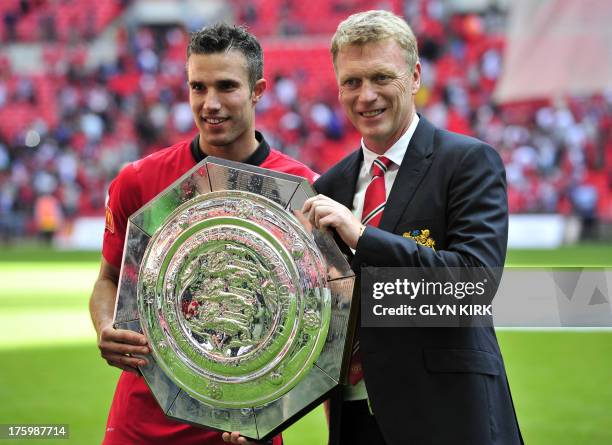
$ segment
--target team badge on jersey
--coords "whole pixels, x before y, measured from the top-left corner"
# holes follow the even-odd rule
[[[109,232],[114,234],[115,231],[114,226],[113,214],[109,207],[107,205],[105,212],[105,230],[109,231]]]

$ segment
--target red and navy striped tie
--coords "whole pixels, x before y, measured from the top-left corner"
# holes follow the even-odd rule
[[[394,162],[383,156],[379,156],[372,164],[371,173],[372,178],[366,190],[362,215],[362,224],[378,227],[381,221],[386,201],[385,174]],[[353,348],[349,372],[349,384],[354,385],[360,381],[363,377],[363,373],[359,348],[359,340],[355,337]]]

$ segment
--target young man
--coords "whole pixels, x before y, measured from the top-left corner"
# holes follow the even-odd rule
[[[336,165],[314,183],[319,195],[306,201],[304,209],[317,227],[331,227],[353,253],[351,267],[359,275],[362,266],[398,267],[502,267],[505,259],[508,224],[504,166],[496,151],[481,141],[438,129],[415,113],[414,97],[420,87],[421,71],[414,34],[404,20],[387,11],[369,11],[353,15],[340,24],[333,38],[331,51],[339,89],[339,99],[349,119],[362,135],[361,147]],[[357,443],[397,445],[414,444],[452,445],[522,444],[501,355],[493,328],[362,328],[358,325],[350,376],[353,384],[331,401],[330,444],[352,444]]]
[[[128,217],[196,164],[209,155],[215,156],[305,177],[312,182],[316,175],[304,165],[269,147],[262,135],[255,130],[255,106],[265,91],[266,81],[263,77],[263,59],[262,50],[256,38],[241,27],[218,24],[192,34],[187,53],[187,71],[190,104],[199,133],[191,140],[183,141],[126,166],[110,185],[101,269],[90,300],[90,311],[98,337],[98,344],[103,358],[111,365],[125,370],[120,377],[108,419],[104,444],[109,445],[141,444],[208,445],[224,443],[220,433],[173,421],[164,415],[137,369],[145,360],[129,356],[133,354],[148,354],[150,350],[143,335],[130,331],[113,329],[113,315],[127,222]],[[245,442],[235,433],[230,440]],[[280,436],[274,439],[275,445],[282,442]]]

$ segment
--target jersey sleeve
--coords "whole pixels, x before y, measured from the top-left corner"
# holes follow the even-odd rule
[[[129,216],[141,207],[141,197],[140,188],[137,179],[137,173],[132,164],[128,164],[110,184],[106,204],[106,213],[102,252],[104,259],[115,267],[120,268],[121,264],[124,246],[127,224]]]
[[[300,176],[308,180],[311,185],[321,176],[310,169],[310,168],[298,161],[291,158],[287,158],[291,160],[291,161],[288,173]]]
[[[310,168],[298,161],[276,150],[272,150],[271,154],[266,162],[261,165],[261,167],[270,169],[289,174],[300,176],[308,180],[311,185],[321,176],[310,169]]]
[[[298,175],[302,176],[307,179],[310,184],[312,185],[320,176],[321,175],[304,166],[303,169],[304,171]]]

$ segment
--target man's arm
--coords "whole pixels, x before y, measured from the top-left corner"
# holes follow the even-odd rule
[[[114,329],[113,324],[113,319],[119,275],[119,269],[114,266],[103,258],[101,264],[99,275],[95,283],[89,304],[91,317],[97,334],[98,344],[102,357],[107,361],[109,365],[117,367],[126,371],[138,374],[137,366],[143,366],[147,364],[146,359],[130,357],[131,354],[146,354],[150,352],[144,335],[128,330]]]
[[[354,270],[359,270],[361,265],[405,267],[503,267],[506,249],[508,219],[505,174],[503,164],[498,154],[482,142],[467,148],[461,160],[453,168],[454,174],[448,186],[449,193],[446,211],[448,243],[445,250],[437,250],[417,244],[414,240],[373,227],[364,228],[361,223],[346,207],[324,195],[318,195],[306,201],[303,211],[308,214],[311,223],[318,228],[334,228],[347,246],[355,250],[355,255],[351,264]]]

